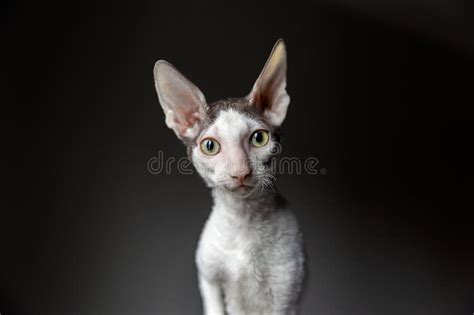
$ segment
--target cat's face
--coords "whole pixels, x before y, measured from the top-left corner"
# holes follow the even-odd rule
[[[286,52],[283,40],[278,40],[263,70],[249,95],[242,98],[227,99],[208,104],[200,90],[166,61],[158,61],[154,69],[155,84],[160,102],[165,112],[167,124],[188,147],[188,154],[194,165],[209,187],[222,189],[239,194],[247,194],[270,184],[273,178],[270,166],[271,159],[279,150],[278,136],[277,131],[286,116],[289,99],[286,89]]]
[[[278,150],[279,143],[276,141],[277,137],[271,126],[258,116],[240,110],[235,107],[231,107],[219,111],[215,119],[208,127],[204,129],[189,146],[190,156],[195,167],[210,188],[219,188],[238,193],[246,193],[270,184],[273,177],[270,171],[270,163],[272,158]]]

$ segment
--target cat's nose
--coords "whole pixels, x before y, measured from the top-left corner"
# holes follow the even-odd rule
[[[231,174],[231,178],[238,180],[242,185],[244,181],[250,177],[252,172],[251,171],[250,169],[247,169],[240,172],[238,172]]]

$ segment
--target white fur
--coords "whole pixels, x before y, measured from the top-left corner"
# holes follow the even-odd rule
[[[303,276],[303,260],[302,243],[296,220],[291,212],[279,206],[276,192],[262,186],[258,179],[268,175],[268,170],[260,164],[271,155],[270,150],[275,145],[271,140],[265,147],[259,148],[250,147],[248,139],[253,132],[266,126],[234,110],[228,110],[220,113],[216,121],[198,139],[211,136],[221,143],[221,152],[214,156],[207,156],[201,152],[198,146],[193,150],[193,161],[198,171],[213,190],[214,206],[202,233],[196,254],[200,288],[206,315],[225,314],[224,309],[229,314],[294,314]],[[234,191],[235,184],[230,175],[235,169],[241,169],[246,162],[253,172],[251,183],[256,187],[250,191]]]

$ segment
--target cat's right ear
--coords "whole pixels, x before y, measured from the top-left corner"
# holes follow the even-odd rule
[[[159,101],[165,113],[167,126],[173,130],[179,139],[191,139],[197,135],[200,123],[204,120],[206,101],[202,92],[173,66],[165,60],[159,60],[154,67],[154,75],[155,87],[158,95]]]

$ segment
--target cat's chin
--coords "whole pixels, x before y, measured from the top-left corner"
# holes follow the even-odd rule
[[[244,185],[240,185],[242,186],[235,186],[231,187],[225,186],[224,187],[225,190],[232,193],[244,195],[250,193],[254,188],[254,186]]]

